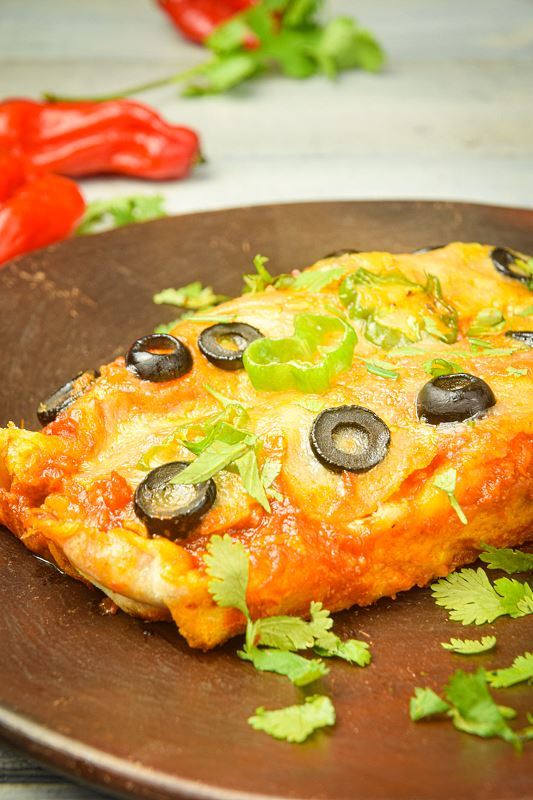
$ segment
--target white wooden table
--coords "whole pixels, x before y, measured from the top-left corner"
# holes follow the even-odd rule
[[[126,179],[93,179],[82,182],[88,199],[127,193],[163,191],[170,211],[179,212],[289,200],[381,198],[422,198],[464,200],[533,207],[533,5],[531,0],[373,0],[329,0],[330,12],[356,14],[361,22],[377,32],[389,55],[388,69],[381,77],[351,72],[333,84],[322,78],[302,82],[273,78],[249,84],[230,95],[190,100],[180,98],[175,88],[161,89],[144,96],[170,119],[200,130],[208,162],[187,181],[157,185]],[[109,91],[169,74],[196,63],[205,56],[199,48],[183,43],[151,0],[0,0],[0,96],[37,96],[45,89],[66,93]],[[54,777],[0,746],[0,800],[87,800],[98,795]]]

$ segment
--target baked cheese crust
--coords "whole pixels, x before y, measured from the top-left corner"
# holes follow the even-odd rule
[[[159,384],[139,379],[121,357],[99,369],[101,374],[82,395],[39,433],[10,426],[0,431],[0,521],[32,551],[55,562],[62,570],[101,589],[128,613],[150,620],[173,619],[191,646],[209,649],[244,629],[244,617],[236,610],[216,607],[209,592],[203,557],[211,535],[225,533],[242,542],[250,556],[249,607],[253,618],[283,613],[306,614],[313,599],[333,611],[370,603],[440,577],[477,557],[481,543],[502,546],[521,544],[533,531],[533,350],[504,334],[510,330],[531,330],[533,317],[524,315],[533,297],[526,284],[497,273],[491,258],[491,246],[455,243],[421,254],[359,253],[324,259],[309,269],[343,268],[341,277],[317,291],[271,288],[232,300],[201,316],[178,322],[171,332],[193,353],[193,369],[180,378]],[[423,285],[428,273],[439,278],[444,298],[458,310],[459,336],[453,345],[424,334],[415,347],[385,351],[364,336],[364,319],[351,319],[358,336],[352,367],[337,375],[327,391],[318,398],[325,408],[353,404],[373,410],[390,428],[391,442],[385,458],[367,473],[331,472],[315,457],[308,441],[315,414],[302,401],[306,395],[296,391],[255,391],[245,370],[230,372],[215,367],[198,351],[198,334],[221,316],[248,323],[272,339],[292,335],[295,316],[302,313],[347,315],[338,287],[348,274],[361,268],[382,275],[398,272]],[[249,414],[248,428],[261,440],[260,462],[272,457],[282,464],[269,514],[245,491],[238,475],[224,469],[215,476],[218,498],[185,539],[152,538],[134,511],[133,494],[146,473],[138,465],[146,450],[171,439],[159,452],[160,463],[192,459],[188,449],[170,435],[188,420],[220,412],[220,404],[206,385],[246,406]],[[417,395],[428,380],[427,362],[437,357],[460,364],[461,370],[484,379],[498,402],[476,421],[431,426],[419,420],[416,408]],[[477,314],[488,307],[500,310],[506,323],[490,336],[491,348],[471,346],[465,335]],[[469,522],[463,524],[434,480],[452,466],[457,472],[456,496]],[[368,360],[390,361],[399,376],[393,380],[367,371]]]

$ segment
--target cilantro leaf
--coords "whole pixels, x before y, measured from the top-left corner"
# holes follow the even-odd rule
[[[467,624],[481,624],[493,622],[496,618],[507,614],[513,617],[520,617],[533,612],[533,605],[530,610],[530,604],[533,597],[531,588],[528,584],[504,578],[498,580],[492,585],[482,567],[477,569],[465,568],[442,579],[432,586],[432,593],[436,603],[450,611],[450,619]]]
[[[304,741],[316,730],[328,726],[335,725],[335,711],[331,701],[327,696],[315,695],[306,698],[304,703],[274,710],[266,710],[262,707],[256,709],[255,715],[249,718],[248,722],[254,730],[263,731],[275,738],[295,743],[300,743]]]
[[[208,588],[218,606],[238,609],[250,620],[246,598],[249,570],[248,554],[241,542],[234,540],[227,534],[222,537],[218,535],[212,536],[207,546],[204,558],[207,573],[210,577]]]
[[[365,362],[367,372],[377,375],[381,377],[395,380],[399,378],[399,373],[394,368],[394,364],[382,360],[374,359]]]
[[[265,618],[255,621],[257,641],[262,644],[284,650],[296,650],[307,649],[318,643],[329,641],[326,637],[330,636],[337,639],[335,635],[330,633],[333,621],[328,611],[318,602],[312,602],[310,606],[310,618],[309,622],[298,617],[288,616],[277,616]]]
[[[502,712],[492,697],[487,687],[486,676],[484,669],[480,669],[474,673],[468,673],[458,670],[450,679],[445,690],[446,699],[452,704],[451,716],[454,726],[459,730],[485,738],[499,737],[516,746],[520,747],[520,740],[517,734],[509,727]]]
[[[456,513],[462,524],[467,524],[468,520],[455,496],[455,492],[457,479],[457,472],[455,468],[451,467],[437,476],[433,482],[434,486],[447,494],[451,506]]]
[[[527,681],[530,683],[533,682],[533,652],[527,652],[522,655],[517,656],[510,667],[494,670],[487,673],[487,679],[491,686],[495,688],[506,688],[515,684]]]
[[[526,368],[515,368],[510,366],[506,368],[506,372],[510,375],[516,377],[520,377],[524,376],[528,374],[528,369]]]
[[[128,224],[146,221],[166,216],[165,199],[162,194],[154,195],[133,195],[93,201],[88,204],[81,222],[76,231],[76,235],[84,235],[123,226]]]
[[[502,313],[499,309],[491,308],[487,308],[480,311],[473,320],[467,331],[467,337],[476,337],[480,335],[488,335],[499,332],[505,327],[505,319]]]
[[[445,649],[461,655],[473,655],[482,653],[493,649],[496,644],[496,636],[486,636],[481,638],[481,640],[471,640],[469,639],[463,640],[452,637],[449,643],[441,643],[441,646]]]
[[[182,318],[178,318],[171,321],[167,323],[161,323],[157,325],[154,329],[154,333],[170,333],[180,320]]]
[[[345,267],[334,266],[315,270],[305,270],[295,277],[291,288],[298,289],[304,289],[311,292],[318,292],[333,282],[338,280],[343,276],[346,271]]]
[[[478,558],[486,563],[489,569],[499,569],[504,571],[508,574],[513,574],[519,572],[524,572],[533,569],[533,553],[528,553],[509,548],[497,548],[483,543],[483,551]]]
[[[455,362],[448,361],[443,358],[434,358],[423,363],[423,368],[425,372],[433,377],[437,377],[462,372],[462,367]]]
[[[267,458],[263,464],[261,471],[260,478],[262,484],[268,497],[275,499],[279,501],[283,500],[283,495],[272,486],[272,485],[281,472],[282,464],[279,459]]]
[[[172,305],[191,310],[204,310],[209,309],[229,299],[227,296],[216,294],[213,290],[211,286],[205,286],[199,281],[194,281],[178,289],[170,288],[165,289],[155,294],[152,299],[155,304],[163,304]]]
[[[334,636],[336,641],[331,645],[327,647],[319,646],[315,646],[315,652],[322,657],[338,657],[350,663],[363,667],[367,666],[371,661],[372,657],[367,643],[359,640],[354,639],[342,640],[338,637]]]
[[[258,254],[253,258],[253,264],[256,270],[256,273],[246,274],[243,275],[244,284],[243,293],[256,293],[265,291],[267,287],[271,286],[277,289],[285,288],[292,285],[294,279],[292,275],[284,274],[274,276],[269,272],[265,265],[270,260],[266,257]]]
[[[246,647],[237,654],[244,660],[251,661],[256,670],[272,672],[286,676],[295,686],[304,686],[326,675],[329,671],[321,659],[308,659],[290,651],[268,648]]]
[[[235,460],[235,465],[238,471],[245,489],[251,497],[252,497],[270,514],[271,508],[259,471],[255,447],[249,446],[245,453]]]
[[[442,714],[450,709],[449,704],[440,698],[432,689],[428,688],[415,687],[415,695],[410,700],[409,710],[411,720],[416,721],[438,714]]]

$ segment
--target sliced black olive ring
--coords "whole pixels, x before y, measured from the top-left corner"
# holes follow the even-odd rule
[[[327,409],[321,412],[314,420],[310,434],[310,445],[317,459],[327,468],[334,471],[348,471],[358,473],[367,472],[383,460],[388,450],[390,442],[390,431],[386,424],[372,411],[360,406],[351,405]],[[351,450],[343,449],[342,444],[347,443]]]
[[[172,479],[188,466],[187,462],[176,461],[165,464],[152,470],[137,487],[134,498],[134,508],[137,515],[145,524],[150,535],[163,536],[170,539],[184,538],[200,519],[212,506],[216,497],[216,485],[212,479],[195,485],[182,485],[169,483]]]
[[[437,377],[425,384],[418,395],[417,404],[417,411],[419,419],[433,425],[438,425],[443,423],[458,422],[478,417],[489,408],[495,405],[496,399],[489,385],[479,377],[466,373],[457,373]]]
[[[492,261],[496,270],[500,273],[509,278],[528,284],[531,277],[524,272],[518,271],[512,268],[517,266],[517,261],[520,260],[520,256],[505,248],[493,248],[491,255]]]
[[[358,254],[362,251],[356,249],[350,248],[344,248],[335,251],[326,255],[321,258],[326,259],[330,258],[341,257],[345,255]]]
[[[434,245],[421,247],[412,251],[412,254],[423,254],[434,251],[435,250],[441,249],[447,245],[440,244],[438,245]]]
[[[216,367],[229,371],[241,369],[243,365],[243,354],[250,343],[258,339],[263,338],[263,334],[253,326],[242,323],[218,323],[203,330],[198,339],[198,346],[203,355]],[[229,346],[225,346],[224,342],[228,342]]]
[[[126,355],[126,365],[131,370],[141,379],[153,382],[164,382],[176,379],[189,372],[192,367],[192,357],[188,348],[176,338],[168,334],[150,334],[135,341]]]
[[[55,420],[59,413],[65,409],[86,391],[88,387],[101,374],[96,370],[89,370],[87,371],[78,373],[75,377],[56,390],[53,394],[39,404],[37,411],[37,418],[42,425],[46,425]]]
[[[525,344],[530,347],[533,347],[533,331],[508,331],[505,335],[518,341]]]

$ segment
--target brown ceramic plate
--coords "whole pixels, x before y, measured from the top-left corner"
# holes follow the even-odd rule
[[[246,720],[257,706],[277,707],[296,702],[303,694],[281,677],[258,673],[234,656],[235,643],[204,655],[189,649],[171,624],[146,625],[125,616],[105,617],[98,612],[99,595],[35,559],[9,534],[0,534],[0,730],[7,739],[58,771],[129,798],[289,798],[335,800],[524,800],[531,797],[531,762],[500,740],[483,740],[456,732],[447,722],[410,723],[407,712],[408,700],[417,684],[440,689],[453,669],[508,665],[533,639],[533,617],[467,629],[449,621],[424,589],[337,616],[337,631],[370,641],[374,657],[372,665],[364,670],[336,662],[320,688],[332,694],[339,718],[335,729],[317,734],[304,745],[287,745],[250,729]],[[491,242],[533,252],[533,211],[446,203],[382,202],[365,203],[335,202],[247,208],[171,218],[65,243],[16,261],[0,273],[0,324],[2,331],[2,378],[0,382],[0,423],[23,418],[32,428],[38,400],[79,370],[108,361],[160,321],[172,318],[172,310],[151,304],[153,291],[199,278],[227,294],[239,292],[241,277],[256,251],[270,256],[274,271],[307,265],[326,253],[345,247],[403,251],[456,239]],[[453,636],[475,636],[495,632],[499,644],[493,653],[467,659],[444,652],[439,643]],[[528,688],[520,686],[498,693],[502,702],[518,708],[524,718]]]

